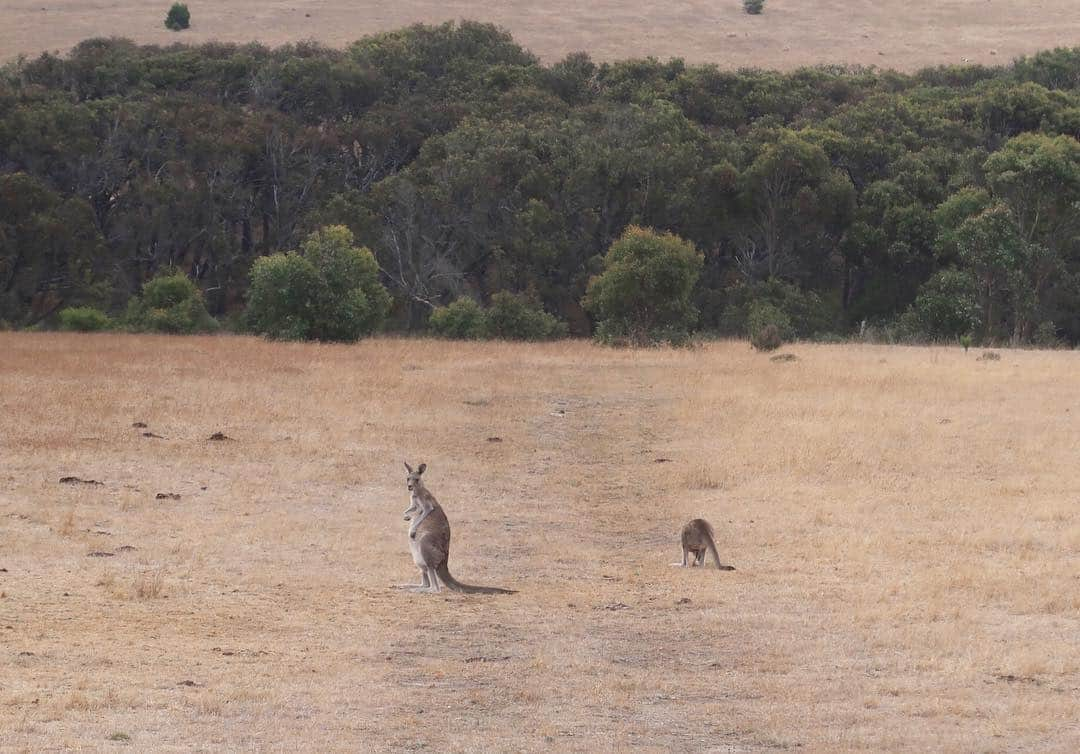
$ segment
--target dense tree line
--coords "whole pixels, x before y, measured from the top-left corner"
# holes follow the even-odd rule
[[[703,261],[691,295],[699,329],[743,335],[754,306],[766,305],[783,315],[794,336],[843,335],[870,324],[912,338],[952,338],[967,334],[986,342],[1080,342],[1080,48],[1050,51],[996,69],[979,66],[931,68],[913,75],[871,69],[823,67],[784,73],[644,60],[597,64],[581,53],[546,67],[494,26],[466,23],[411,28],[361,39],[344,51],[304,43],[272,50],[258,45],[138,46],[123,40],[89,40],[68,54],[16,61],[0,70],[0,319],[15,327],[53,322],[62,307],[89,305],[120,312],[156,273],[179,269],[202,289],[210,313],[220,317],[242,309],[256,258],[295,250],[320,227],[342,225],[375,256],[381,281],[393,296],[391,327],[421,330],[434,310],[467,296],[487,307],[498,292],[513,294],[567,323],[572,334],[590,333],[596,311],[581,304],[613,243],[635,225],[690,242]]]

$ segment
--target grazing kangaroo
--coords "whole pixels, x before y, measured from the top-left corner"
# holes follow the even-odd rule
[[[410,526],[409,546],[415,563],[421,572],[421,583],[417,585],[402,585],[415,591],[428,592],[440,592],[439,580],[451,590],[466,593],[511,594],[515,591],[496,587],[475,586],[461,583],[453,578],[448,569],[448,560],[450,544],[450,526],[446,515],[434,496],[426,488],[420,478],[426,468],[426,464],[420,464],[416,471],[405,462],[408,473],[407,484],[413,502],[403,515],[406,521],[416,518]]]
[[[674,566],[688,567],[688,555],[693,552],[694,559],[689,566],[699,565],[703,566],[706,550],[711,552],[718,569],[730,571],[736,570],[733,566],[721,564],[714,541],[714,531],[712,527],[706,520],[698,518],[690,521],[684,526],[681,532],[681,542],[683,553],[681,563],[673,563]]]

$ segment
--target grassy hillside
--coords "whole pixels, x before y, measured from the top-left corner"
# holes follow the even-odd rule
[[[601,61],[651,55],[717,63],[725,67],[752,66],[783,69],[826,63],[875,65],[911,71],[928,65],[959,64],[967,60],[987,64],[1061,45],[1074,45],[1080,37],[1080,21],[1073,0],[1046,0],[1037,4],[999,0],[863,0],[768,0],[763,16],[745,15],[740,0],[706,3],[688,0],[660,3],[630,3],[619,0],[532,3],[519,0],[406,0],[390,3],[361,0],[225,0],[210,4],[191,3],[192,29],[178,35],[163,28],[169,1],[115,0],[92,4],[62,0],[44,5],[26,0],[0,0],[6,24],[0,25],[0,58],[71,47],[87,37],[118,35],[149,43],[257,40],[272,45],[311,39],[341,47],[364,35],[418,22],[431,23],[467,18],[494,22],[510,30],[517,39],[547,62],[584,49]]]

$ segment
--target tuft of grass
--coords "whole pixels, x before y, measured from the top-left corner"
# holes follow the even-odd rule
[[[157,568],[141,572],[136,576],[133,583],[132,594],[136,599],[147,600],[159,598],[162,594],[164,582],[164,568]]]
[[[70,509],[61,517],[56,530],[61,537],[67,538],[72,536],[76,528],[74,510]]]
[[[114,732],[107,737],[107,740],[111,741],[122,742],[126,742],[131,741],[131,737],[129,734],[122,732]]]

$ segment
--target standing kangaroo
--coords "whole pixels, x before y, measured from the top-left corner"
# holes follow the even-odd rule
[[[511,594],[515,591],[496,587],[475,586],[461,583],[453,578],[448,569],[448,560],[450,544],[450,526],[446,515],[434,496],[424,487],[421,476],[426,469],[426,464],[420,464],[415,472],[406,462],[407,485],[411,495],[411,504],[404,514],[405,521],[413,520],[409,534],[409,546],[415,563],[421,572],[421,584],[407,586],[415,591],[438,592],[440,579],[451,590],[466,593]]]
[[[689,566],[699,565],[703,566],[706,550],[711,552],[718,569],[730,571],[736,570],[733,566],[721,564],[714,541],[714,532],[712,527],[706,520],[698,518],[690,521],[684,526],[681,532],[681,542],[683,553],[681,563],[674,563],[675,566],[688,567],[688,554],[693,553],[694,559]]]

